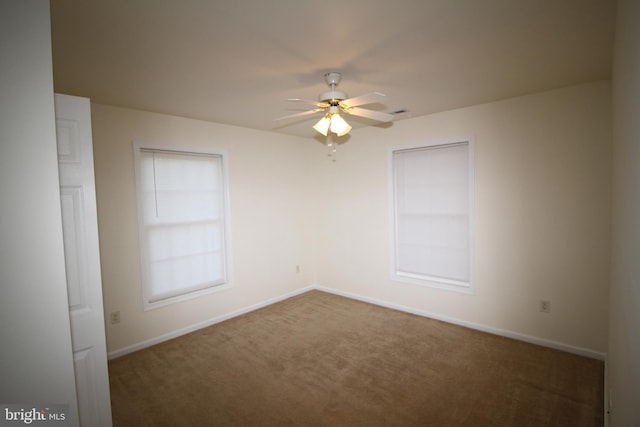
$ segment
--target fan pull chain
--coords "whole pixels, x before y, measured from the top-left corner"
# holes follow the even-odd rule
[[[332,141],[328,141],[326,145],[327,145],[328,151],[328,157],[331,158],[332,162],[336,162],[337,150],[337,143]]]

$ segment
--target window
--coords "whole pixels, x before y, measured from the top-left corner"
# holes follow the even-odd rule
[[[135,161],[144,306],[149,309],[230,287],[227,201],[226,180],[226,160],[222,153],[207,153],[169,150],[143,146],[136,143],[134,147]]]
[[[393,233],[393,280],[420,284],[470,293],[474,293],[475,269],[474,232],[474,179],[473,140],[467,139],[391,151],[391,178]]]

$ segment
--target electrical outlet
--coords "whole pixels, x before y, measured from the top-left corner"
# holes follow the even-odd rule
[[[550,313],[551,309],[550,305],[550,301],[546,300],[541,300],[540,303],[540,311],[546,313]]]
[[[300,266],[298,265],[296,265],[296,273],[300,273]]]
[[[120,311],[110,312],[110,323],[112,324],[116,324],[120,323]]]

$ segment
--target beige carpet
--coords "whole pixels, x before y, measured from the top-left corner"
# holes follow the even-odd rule
[[[313,291],[109,362],[114,426],[506,426],[511,427],[578,426],[603,426],[603,363],[598,361],[352,300],[318,291]]]

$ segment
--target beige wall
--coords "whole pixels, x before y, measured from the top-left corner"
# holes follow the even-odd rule
[[[49,3],[44,1],[13,0],[0,2],[0,57],[3,65],[0,70],[0,194],[2,207],[0,215],[0,403],[14,403],[33,404],[57,403],[70,405],[69,425],[78,426],[78,417],[67,296],[58,177],[52,72]]]
[[[603,354],[607,345],[608,289],[609,283],[611,153],[610,82],[599,82],[396,122],[389,129],[371,127],[353,132],[350,141],[340,148],[338,162],[321,164],[321,173],[326,179],[321,196],[327,212],[321,217],[318,274],[320,285],[363,297],[481,326],[558,342]],[[474,134],[476,143],[477,255],[477,294],[473,296],[390,281],[388,153],[390,147]],[[539,311],[540,299],[551,300],[551,314],[544,314]]]
[[[292,137],[176,117],[92,104],[92,114],[97,198],[104,300],[107,317],[107,346],[110,353],[165,335],[298,290],[315,282],[313,245],[316,210],[313,205],[315,198],[315,174],[312,169],[313,159],[323,154],[321,144],[310,144]],[[138,240],[132,140],[196,148],[200,147],[224,149],[228,152],[231,222],[233,289],[210,294],[200,298],[147,311],[143,310],[138,248]],[[111,311],[121,311],[121,324],[110,325],[108,316]],[[301,273],[295,272],[299,264]]]
[[[610,82],[599,82],[401,121],[386,129],[375,127],[357,129],[339,149],[337,162],[328,161],[323,146],[312,140],[94,104],[93,117],[97,191],[105,305],[106,312],[121,310],[122,323],[107,326],[108,349],[112,353],[139,343],[313,285],[490,329],[575,347],[600,355],[606,352],[607,332],[611,204],[611,161]],[[225,148],[229,153],[234,289],[146,312],[142,310],[131,140]],[[390,281],[388,153],[390,147],[474,134],[476,154],[478,284],[476,295],[468,295]],[[539,312],[539,300],[551,300],[552,313]],[[294,272],[299,263],[301,274]]]
[[[640,425],[640,408],[638,401],[640,394],[640,162],[640,54],[640,3],[634,0],[627,0],[618,2],[618,8],[614,68],[613,102],[614,110],[614,191],[611,304],[609,326],[609,345],[607,363],[608,389],[612,403],[610,425],[616,427]]]

